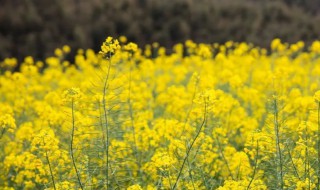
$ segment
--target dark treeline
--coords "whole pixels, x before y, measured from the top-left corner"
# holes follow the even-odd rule
[[[278,37],[288,42],[295,42],[302,39],[307,43],[319,38],[320,30],[320,0],[314,0],[192,0],[74,0],[0,0],[0,59],[13,56],[21,59],[28,54],[40,59],[52,54],[54,49],[68,43],[73,49],[82,48],[91,48],[98,50],[103,40],[109,35],[114,36],[124,35],[141,46],[156,41],[162,45],[168,47],[175,43],[191,39],[197,42],[205,42],[209,43],[216,42],[222,43],[229,40],[250,42],[263,47],[268,47],[270,42],[273,38]]]

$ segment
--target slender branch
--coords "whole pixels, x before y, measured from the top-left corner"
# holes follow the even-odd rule
[[[81,181],[79,172],[76,166],[75,160],[74,157],[74,151],[73,147],[74,139],[75,123],[74,108],[74,100],[72,100],[72,128],[71,140],[70,147],[72,161],[77,177],[77,179],[81,189],[84,190],[83,185]]]
[[[274,127],[276,138],[276,145],[277,155],[279,163],[279,173],[277,172],[278,173],[277,176],[278,181],[280,181],[280,189],[282,189],[284,188],[283,173],[283,163],[281,151],[280,142],[280,133],[279,131],[280,129],[278,117],[278,105],[277,100],[278,99],[274,98]]]
[[[183,170],[185,164],[193,146],[198,137],[199,136],[202,129],[205,124],[207,116],[207,103],[205,99],[204,115],[203,120],[199,129],[195,137],[190,145],[187,150],[186,155],[184,159],[181,167],[175,182],[173,188],[172,188],[173,190],[176,189],[177,185],[178,182]]]
[[[168,177],[170,188],[171,189],[172,189],[171,186],[172,188],[172,183],[171,179],[170,170],[168,168]]]
[[[215,137],[216,142],[217,142],[220,153],[220,155],[225,163],[227,167],[230,177],[231,175],[232,180],[234,180],[234,178],[232,174],[232,172],[230,168],[229,164],[225,156],[224,155],[222,147],[218,138],[219,137]]]
[[[132,133],[134,142],[133,148],[135,153],[136,161],[137,159],[138,171],[138,179],[140,175],[141,177],[141,161],[137,147],[136,133],[135,130],[134,121],[133,110],[131,98],[132,80],[132,74],[131,59],[129,59],[130,68],[129,79],[128,99],[127,101],[129,108],[129,114],[131,122]]]
[[[308,188],[309,190],[311,185],[310,182],[310,165],[309,156],[308,141],[309,137],[308,139],[308,133],[307,126],[306,126],[304,131],[305,135],[305,150],[306,154],[305,159],[305,176],[307,176],[308,180]]]
[[[103,99],[102,101],[104,113],[105,127],[105,137],[104,135],[105,141],[105,145],[104,145],[106,153],[106,177],[107,189],[109,185],[109,136],[108,115],[108,111],[106,107],[106,96],[108,83],[111,66],[111,60],[109,59],[108,71],[107,72],[106,78],[104,82],[103,93]]]
[[[0,141],[4,135],[6,130],[5,129],[7,128],[3,128],[0,135]]]
[[[247,187],[247,190],[249,190],[252,183],[255,177],[258,166],[259,149],[259,144],[257,139],[256,152],[255,161],[254,170],[250,181]]]
[[[192,97],[191,104],[187,112],[187,113],[184,124],[180,137],[184,134],[186,130],[186,126],[192,110],[193,110],[195,96],[196,96],[197,89],[199,82],[199,80],[197,80],[195,85]]]
[[[208,188],[209,190],[209,187],[207,181],[209,180],[206,180],[206,176],[204,174],[204,169],[200,169],[200,173],[201,175],[202,181],[200,185],[204,184],[207,190]],[[211,168],[213,168],[212,166]]]
[[[286,146],[288,153],[288,155],[293,166],[295,174],[298,178],[300,181],[301,179],[298,172],[296,165],[294,163],[290,150],[287,144]]]
[[[102,132],[102,136],[103,144],[104,151],[106,151],[107,147],[106,139],[105,135],[105,131],[103,125],[102,117],[102,113],[101,109],[100,100],[98,100],[99,112],[100,118],[99,116],[100,120],[100,124]],[[107,167],[105,172],[108,173]],[[107,181],[107,174],[106,177],[105,181]],[[104,152],[105,154],[107,153],[105,152]]]
[[[45,152],[46,156],[47,164],[48,162],[50,172],[51,178],[53,185],[54,190],[56,190],[56,187],[54,178],[52,169],[50,161],[48,156],[47,149]]]
[[[108,166],[110,167],[110,171],[112,175],[113,179],[114,180],[116,185],[118,189],[121,189],[119,182],[116,177],[115,172],[113,169],[111,164]]]
[[[194,190],[196,190],[193,177],[191,167],[191,165],[189,161],[189,158],[187,158],[188,170],[189,175],[191,180],[192,185]]]

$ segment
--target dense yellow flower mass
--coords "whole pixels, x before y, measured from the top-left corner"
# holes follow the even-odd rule
[[[279,38],[271,42],[271,51],[245,43],[237,43],[230,41],[225,44],[197,44],[189,40],[184,44],[178,44],[173,47],[170,54],[156,42],[143,50],[123,37],[119,40],[108,37],[102,45],[100,53],[96,53],[92,50],[79,50],[72,64],[65,59],[70,50],[68,46],[55,50],[55,55],[43,61],[37,61],[29,56],[20,64],[13,58],[4,59],[0,66],[0,189],[197,189],[257,189],[314,189],[319,187],[320,162],[320,42],[316,41],[308,48],[301,42],[290,44],[282,43]]]

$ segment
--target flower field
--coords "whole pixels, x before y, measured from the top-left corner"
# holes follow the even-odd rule
[[[244,189],[319,189],[320,179],[320,90],[320,41],[316,41],[309,47],[305,47],[304,43],[289,44],[283,43],[278,39],[272,41],[270,51],[245,43],[228,42],[224,44],[197,44],[189,40],[182,44],[177,44],[169,51],[155,43],[141,50],[135,43],[127,43],[124,36],[118,40],[108,37],[101,47],[101,51],[97,54],[92,50],[79,50],[72,63],[64,59],[71,49],[67,46],[55,50],[55,56],[39,61],[27,56],[20,65],[15,58],[3,59],[0,68],[0,189],[127,189],[131,190],[146,189],[217,189],[221,190]]]

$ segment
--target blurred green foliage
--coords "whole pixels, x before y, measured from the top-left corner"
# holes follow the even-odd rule
[[[40,59],[52,54],[54,49],[68,43],[72,48],[88,48],[99,49],[106,36],[113,36],[126,35],[131,41],[135,41],[141,46],[156,41],[165,46],[191,39],[197,42],[217,42],[222,43],[230,40],[251,42],[259,46],[267,47],[273,38],[278,37],[287,42],[295,42],[302,39],[307,43],[319,38],[320,30],[320,0],[314,0],[184,0],[92,0],[88,1],[80,0],[1,0],[0,13],[0,60],[6,57],[16,56],[20,59],[27,55],[31,55]]]

